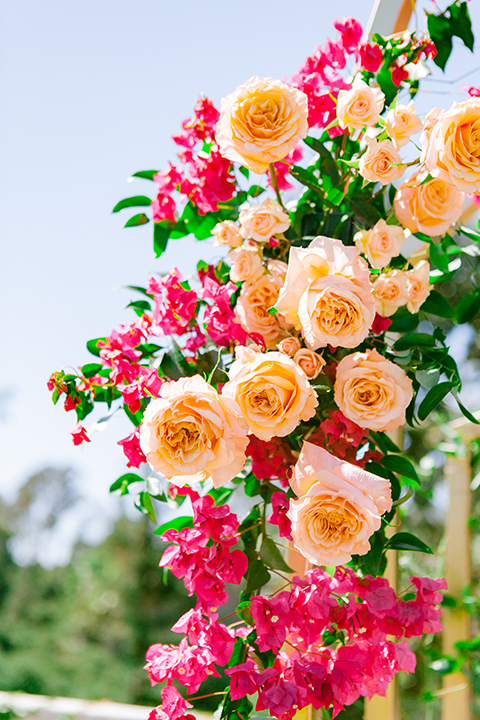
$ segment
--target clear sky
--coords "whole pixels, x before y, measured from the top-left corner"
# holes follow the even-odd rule
[[[201,91],[216,102],[252,75],[290,77],[326,35],[336,38],[333,21],[344,15],[355,15],[365,25],[371,6],[370,0],[297,0],[293,3],[282,0],[182,0],[84,0],[78,4],[61,0],[17,0],[3,4],[0,41],[2,102],[0,200],[2,348],[0,364],[0,404],[5,418],[0,423],[1,470],[0,493],[11,500],[28,475],[47,465],[74,467],[87,503],[81,523],[85,539],[95,540],[105,529],[98,510],[113,518],[119,506],[108,493],[108,486],[125,468],[123,453],[114,441],[128,434],[131,426],[118,416],[90,444],[75,449],[67,430],[75,425],[75,416],[52,404],[45,384],[51,372],[67,365],[80,365],[92,359],[85,349],[85,340],[108,334],[115,325],[133,320],[133,313],[123,308],[134,297],[120,287],[129,284],[144,284],[149,273],[166,271],[177,264],[187,276],[200,256],[206,259],[213,253],[211,245],[184,240],[173,242],[160,261],[152,253],[152,225],[123,230],[128,214],[111,215],[110,210],[121,197],[150,192],[154,186],[143,180],[127,184],[127,178],[138,169],[162,169],[176,151],[170,136],[179,131],[181,120],[189,115]],[[480,57],[457,47],[448,77],[453,78],[480,65]],[[446,106],[465,95],[451,95],[451,85],[444,85],[446,95],[425,94],[419,111],[424,113],[430,104]],[[470,3],[476,31],[480,33],[479,0]],[[54,557],[60,561],[67,558],[67,540]],[[480,84],[478,69],[465,82]],[[436,92],[441,86],[431,82],[425,86]],[[72,523],[71,536],[79,531]],[[10,390],[10,400],[1,399]]]

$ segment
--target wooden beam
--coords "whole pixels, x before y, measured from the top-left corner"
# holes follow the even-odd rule
[[[382,35],[387,36],[406,30],[411,16],[415,6],[415,0],[375,0],[365,31],[366,35],[373,33],[378,33]]]
[[[448,594],[460,600],[465,586],[469,585],[471,578],[469,520],[471,509],[471,493],[470,489],[471,477],[469,441],[480,435],[479,427],[462,418],[450,425],[461,434],[464,444],[455,455],[448,455],[445,464],[445,475],[449,488],[449,506],[446,524],[445,578],[448,585]],[[469,684],[465,676],[459,672],[444,677],[442,696],[442,720],[469,720],[471,696]],[[444,655],[452,655],[456,654],[455,643],[470,638],[470,617],[463,607],[458,608],[445,608],[442,614],[443,626],[442,641]]]

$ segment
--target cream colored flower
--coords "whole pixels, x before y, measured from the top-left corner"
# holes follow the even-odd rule
[[[279,279],[281,286],[284,283],[286,276],[288,268],[287,264],[285,262],[278,260],[268,260],[267,265],[267,272]]]
[[[306,248],[291,248],[286,279],[275,307],[296,329],[301,331],[308,347],[313,350],[330,344],[335,347],[355,347],[365,339],[374,320],[375,308],[371,290],[370,274],[366,263],[360,256],[356,248],[344,246],[340,240],[319,236]]]
[[[407,287],[407,277],[406,273],[400,270],[393,270],[389,272],[379,275],[375,280],[373,284],[373,295],[377,313],[383,317],[388,317],[396,312],[399,307],[406,305],[409,298]]]
[[[400,254],[400,250],[405,241],[405,236],[402,228],[394,225],[389,225],[381,218],[371,230],[367,231],[360,231],[355,234],[354,241],[359,251],[364,253],[367,257],[372,267],[380,269],[389,264],[390,260]]]
[[[340,90],[338,95],[337,110],[337,117],[340,127],[345,128],[361,129],[365,127],[372,127],[376,125],[384,105],[385,96],[379,88],[372,88],[357,75],[350,90]]]
[[[148,403],[140,429],[140,445],[152,469],[178,486],[202,481],[211,477],[216,488],[231,481],[243,468],[246,460],[245,452],[248,442],[247,435],[248,429],[237,404],[230,398],[222,396],[199,375],[163,384],[159,392],[160,397]]]
[[[247,281],[253,281],[261,276],[264,270],[261,256],[256,245],[244,245],[230,251],[229,255],[231,263],[230,278],[235,283]]]
[[[221,154],[232,161],[238,162],[253,171],[260,174],[267,170],[269,164],[283,159],[295,145],[299,139],[306,137],[308,130],[308,99],[305,93],[280,81],[269,78],[254,77],[222,100],[220,118],[216,127],[216,140]]]
[[[290,225],[290,220],[288,215],[283,209],[279,203],[269,198],[262,203],[257,205],[251,205],[241,210],[239,217],[240,227],[240,232],[245,239],[252,239],[258,242],[266,242],[274,235],[286,231]]]
[[[389,110],[386,119],[386,128],[389,135],[397,148],[407,144],[411,135],[418,133],[423,128],[423,123],[419,117],[415,114],[413,100],[407,106],[403,105],[398,105],[394,108]]]
[[[374,139],[367,137],[366,140],[368,147],[367,151],[361,157],[359,163],[359,172],[362,177],[371,182],[379,182],[384,185],[393,182],[401,177],[405,169],[400,155],[390,140],[385,140],[378,142]]]
[[[427,117],[424,132],[421,137],[422,151],[421,159],[432,176],[437,177],[455,186],[458,190],[468,193],[476,193],[480,191],[480,97],[472,97],[460,103],[454,102],[448,111],[441,111],[436,107]]]
[[[412,313],[417,313],[429,294],[431,289],[429,282],[429,274],[430,270],[429,263],[424,260],[417,263],[412,270],[406,271],[408,296],[407,309]]]
[[[344,415],[361,427],[379,431],[390,431],[405,423],[405,411],[413,396],[412,383],[402,368],[385,358],[375,350],[368,350],[364,353],[355,352],[342,359],[337,367],[336,379],[334,387],[336,403]]]
[[[278,298],[282,283],[278,276],[266,274],[252,281],[244,283],[236,303],[235,310],[238,320],[247,333],[256,333],[262,336],[267,347],[274,348],[281,337],[285,334],[281,327],[278,314],[271,314],[267,311],[274,306]]]
[[[369,537],[381,527],[381,515],[392,507],[390,482],[351,464],[338,459],[319,446],[304,442],[299,458],[294,468],[290,484],[299,499],[291,499],[287,515],[292,522],[292,534],[295,548],[312,564],[330,566],[348,563],[353,555],[365,555],[370,549]]]
[[[214,246],[225,245],[235,248],[240,246],[243,242],[243,238],[239,231],[239,227],[232,221],[228,220],[219,223],[213,228],[212,233],[214,237]]]
[[[278,351],[262,353],[250,348],[236,347],[236,358],[229,371],[229,380],[222,390],[222,396],[229,397],[236,401],[252,433],[262,440],[267,441],[275,436],[284,437],[294,430],[301,421],[309,420],[315,413],[315,409],[318,404],[316,395],[303,371],[291,358]]]
[[[301,367],[309,379],[313,379],[317,377],[326,363],[321,355],[309,349],[302,348],[302,349],[297,350],[293,358],[296,363]]]
[[[458,221],[462,213],[464,201],[464,193],[438,177],[422,183],[427,176],[427,171],[417,171],[409,180],[402,184],[395,194],[394,207],[396,216],[403,226],[409,229],[412,233],[421,232],[432,237],[443,235]]]
[[[283,339],[277,346],[280,352],[282,352],[291,357],[294,357],[295,353],[301,348],[301,344],[299,340],[294,336],[290,336]]]

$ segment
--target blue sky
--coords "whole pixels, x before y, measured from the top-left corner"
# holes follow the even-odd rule
[[[114,326],[134,318],[124,307],[132,297],[121,286],[144,283],[149,273],[166,271],[177,264],[187,276],[201,256],[206,259],[214,253],[211,245],[182,240],[172,244],[161,260],[154,260],[150,227],[122,229],[129,214],[111,215],[111,209],[120,198],[152,190],[147,182],[126,183],[128,176],[140,169],[163,168],[176,151],[170,136],[179,131],[181,120],[189,115],[201,91],[218,104],[221,98],[253,75],[291,77],[309,53],[329,35],[335,39],[334,18],[353,14],[365,25],[371,6],[370,0],[313,1],[245,0],[186,0],[177,3],[160,0],[85,0],[81,3],[66,3],[62,0],[16,0],[3,5],[0,76],[2,103],[0,218],[2,245],[0,286],[3,330],[0,382],[0,394],[11,391],[10,401],[3,401],[4,420],[0,425],[2,467],[0,493],[11,500],[28,475],[47,465],[76,467],[79,486],[88,500],[81,524],[85,539],[95,541],[106,529],[100,514],[112,518],[119,506],[108,494],[108,486],[124,469],[123,453],[114,442],[130,431],[128,423],[116,416],[103,434],[96,434],[92,443],[75,449],[66,430],[75,424],[74,416],[52,405],[45,383],[52,370],[89,361],[85,340],[107,334]],[[431,93],[441,87],[429,81],[419,113],[434,105],[447,106],[464,95],[451,95],[452,86],[444,84],[445,96]],[[448,74],[451,79],[477,66],[474,57],[463,48],[457,48]],[[476,0],[469,5],[480,33],[480,11]],[[54,558],[59,561],[67,557],[67,541]],[[478,70],[466,82],[480,84]]]

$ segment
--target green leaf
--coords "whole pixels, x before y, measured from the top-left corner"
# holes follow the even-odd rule
[[[249,594],[261,588],[268,583],[271,577],[263,562],[258,558],[253,560],[249,563],[247,575],[247,582],[245,590],[245,594]]]
[[[412,332],[419,326],[419,314],[411,314],[406,307],[400,307],[392,317],[392,323],[389,328],[389,332],[408,333]]]
[[[140,300],[132,301],[125,307],[134,309],[137,315],[141,317],[145,311],[151,311],[151,306],[148,301]]]
[[[86,378],[91,378],[100,371],[103,367],[103,365],[98,363],[89,363],[81,367],[82,375]]]
[[[464,416],[471,422],[475,424],[480,425],[480,421],[462,404],[458,397],[455,393],[453,393],[458,404],[459,408]]]
[[[144,491],[138,493],[136,497],[134,502],[135,506],[141,512],[146,515],[156,524],[156,519],[155,510],[153,505],[152,500],[148,492]]]
[[[418,417],[420,421],[425,420],[428,416],[440,403],[455,385],[451,382],[441,382],[430,390],[422,401],[418,409]]]
[[[297,180],[302,184],[308,187],[323,196],[323,191],[319,184],[318,179],[313,173],[300,166],[290,166],[290,174]]]
[[[246,167],[240,165],[239,170],[247,179],[248,181],[250,172],[249,171]]]
[[[122,200],[116,204],[112,211],[112,213],[118,212],[123,209],[131,207],[144,206],[150,206],[152,202],[151,198],[141,195],[133,196]]]
[[[263,539],[260,551],[261,558],[267,566],[291,574],[295,573],[294,572],[285,561],[284,557],[272,538],[265,536]]]
[[[266,191],[266,188],[263,187],[258,185],[252,185],[247,192],[248,197],[256,197]]]
[[[222,487],[218,488],[214,488],[207,493],[214,499],[216,505],[223,505],[227,501],[234,491],[234,489]]]
[[[128,285],[126,286],[122,286],[126,289],[129,289],[140,293],[148,297],[153,297],[147,292],[146,288],[139,286],[132,285]]]
[[[97,342],[100,341],[106,341],[106,337],[100,337],[102,338],[97,338],[87,341],[86,346],[88,351],[92,354],[98,357],[100,357],[100,348],[97,347]]]
[[[415,375],[416,378],[422,387],[429,389],[437,385],[440,378],[440,370],[435,367],[431,367],[426,369],[417,369]]]
[[[434,63],[444,71],[453,47],[452,41],[453,31],[450,20],[444,14],[436,15],[432,13],[427,13],[427,26],[429,35],[435,45],[437,50],[437,54],[434,59]]]
[[[115,492],[116,490],[120,490],[122,495],[128,494],[128,486],[133,483],[138,482],[144,482],[144,478],[134,473],[126,473],[119,477],[109,488],[109,492]]]
[[[455,315],[455,321],[457,324],[461,324],[469,322],[475,317],[480,310],[480,290],[475,289],[461,298],[456,308]]]
[[[466,47],[473,52],[474,48],[474,38],[471,20],[469,14],[467,2],[464,0],[463,2],[451,4],[448,9],[450,14],[451,33],[461,39]]]
[[[444,296],[442,296],[437,290],[432,290],[421,307],[422,311],[427,313],[436,315],[443,318],[447,318],[452,319],[455,315],[455,310]]]
[[[370,429],[369,434],[380,449],[384,454],[388,454],[389,452],[400,453],[402,452],[401,448],[396,445],[393,441],[384,431],[375,432]]]
[[[144,213],[140,213],[133,216],[125,223],[124,227],[130,227],[142,225],[146,224],[151,221]]]
[[[479,233],[472,229],[465,226],[461,226],[460,228],[460,232],[470,239],[474,240],[478,243],[480,243],[480,233]]]
[[[449,268],[449,257],[444,250],[441,244],[437,243],[430,243],[430,259],[434,267],[444,273],[448,272]]]
[[[433,555],[433,551],[421,540],[410,533],[404,532],[398,532],[388,539],[385,546],[387,549],[394,550],[402,550],[422,552],[428,554]]]
[[[187,527],[193,527],[193,516],[183,516],[179,517],[176,517],[171,520],[164,523],[154,530],[154,534],[162,536],[167,530],[172,529],[179,531]]]
[[[241,638],[236,638],[234,642],[232,654],[228,663],[227,667],[233,667],[246,661],[248,647],[245,639]]]
[[[134,413],[130,410],[126,404],[124,404],[123,407],[125,413],[134,425],[136,428],[141,424],[143,417],[143,413],[141,409]]]
[[[157,258],[161,256],[166,249],[171,231],[171,228],[167,227],[163,222],[155,222],[154,225],[153,244],[154,242],[154,251]]]
[[[146,171],[140,171],[135,173],[130,177],[134,178],[138,178],[147,179],[153,181],[153,176],[159,172],[158,170],[148,170]]]
[[[435,340],[432,335],[425,333],[408,333],[397,340],[393,346],[395,350],[400,351],[420,347],[431,347],[435,346]]]
[[[420,483],[418,475],[413,465],[409,460],[402,456],[396,455],[386,455],[381,459],[380,463],[388,470],[394,473],[399,474],[412,479],[418,483]]]

